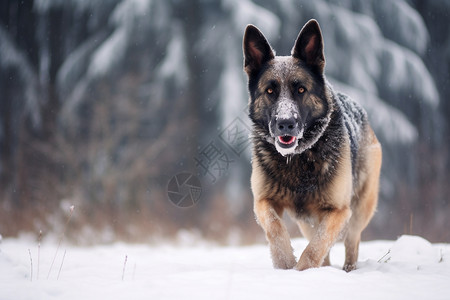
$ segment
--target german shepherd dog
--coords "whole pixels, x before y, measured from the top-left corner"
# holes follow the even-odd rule
[[[243,39],[244,69],[248,76],[249,102],[249,116],[253,124],[252,138],[253,142],[251,186],[254,198],[254,211],[259,225],[264,229],[270,248],[274,268],[302,270],[330,265],[329,250],[338,239],[343,238],[345,246],[345,263],[343,269],[348,272],[356,268],[361,233],[373,216],[377,204],[382,153],[380,144],[369,124],[366,112],[355,102],[345,95],[334,91],[324,76],[325,62],[321,30],[316,20],[310,20],[301,30],[296,40],[290,56],[276,56],[263,34],[254,25],[248,25]],[[303,234],[310,242],[297,262],[293,253],[288,232],[281,218],[285,210],[296,220]]]

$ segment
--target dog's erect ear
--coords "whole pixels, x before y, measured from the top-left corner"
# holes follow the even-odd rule
[[[312,19],[306,23],[300,32],[298,36],[294,46],[292,50],[292,56],[301,60],[318,71],[319,73],[323,73],[325,65],[325,60],[323,50],[323,40],[320,27],[317,21]]]
[[[258,28],[252,25],[248,25],[246,28],[243,40],[244,64],[244,68],[248,75],[252,74],[259,71],[264,63],[274,58],[274,53],[271,47],[264,36]]]

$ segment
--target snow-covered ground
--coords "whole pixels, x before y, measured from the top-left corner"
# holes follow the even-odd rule
[[[292,270],[273,270],[271,263],[268,247],[264,245],[240,247],[225,247],[199,242],[189,245],[167,244],[155,246],[118,243],[111,245],[84,247],[67,246],[63,241],[49,275],[51,265],[58,244],[45,241],[41,244],[39,262],[37,243],[29,238],[4,239],[0,246],[0,299],[145,299],[325,299],[330,296],[334,299],[450,299],[450,244],[431,244],[422,238],[414,236],[403,236],[396,241],[379,241],[363,242],[361,246],[358,269],[347,274],[340,269],[344,259],[344,249],[342,243],[335,245],[331,254],[332,266],[300,272]],[[293,243],[297,257],[308,243],[303,239],[295,239]],[[30,252],[33,263],[33,273],[31,278]]]

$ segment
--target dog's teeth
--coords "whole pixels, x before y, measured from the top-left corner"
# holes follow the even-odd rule
[[[291,161],[292,155],[287,155],[286,158],[286,164],[289,164]]]

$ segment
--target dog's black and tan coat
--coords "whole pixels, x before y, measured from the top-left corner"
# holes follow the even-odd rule
[[[329,253],[331,246],[340,238],[344,238],[346,253],[344,270],[350,271],[356,268],[361,233],[369,222],[376,208],[379,185],[379,176],[382,158],[381,147],[369,124],[366,113],[360,106],[345,95],[335,92],[325,79],[324,72],[325,63],[321,30],[317,22],[311,19],[302,29],[294,45],[291,56],[276,56],[263,34],[251,24],[246,28],[243,45],[245,70],[248,75],[249,100],[249,115],[253,123],[253,151],[251,184],[254,197],[254,210],[258,222],[264,230],[269,244],[274,267],[285,269],[293,268],[301,270],[330,264]],[[297,262],[293,253],[290,238],[282,219],[284,210],[297,221],[302,233],[310,242]]]

